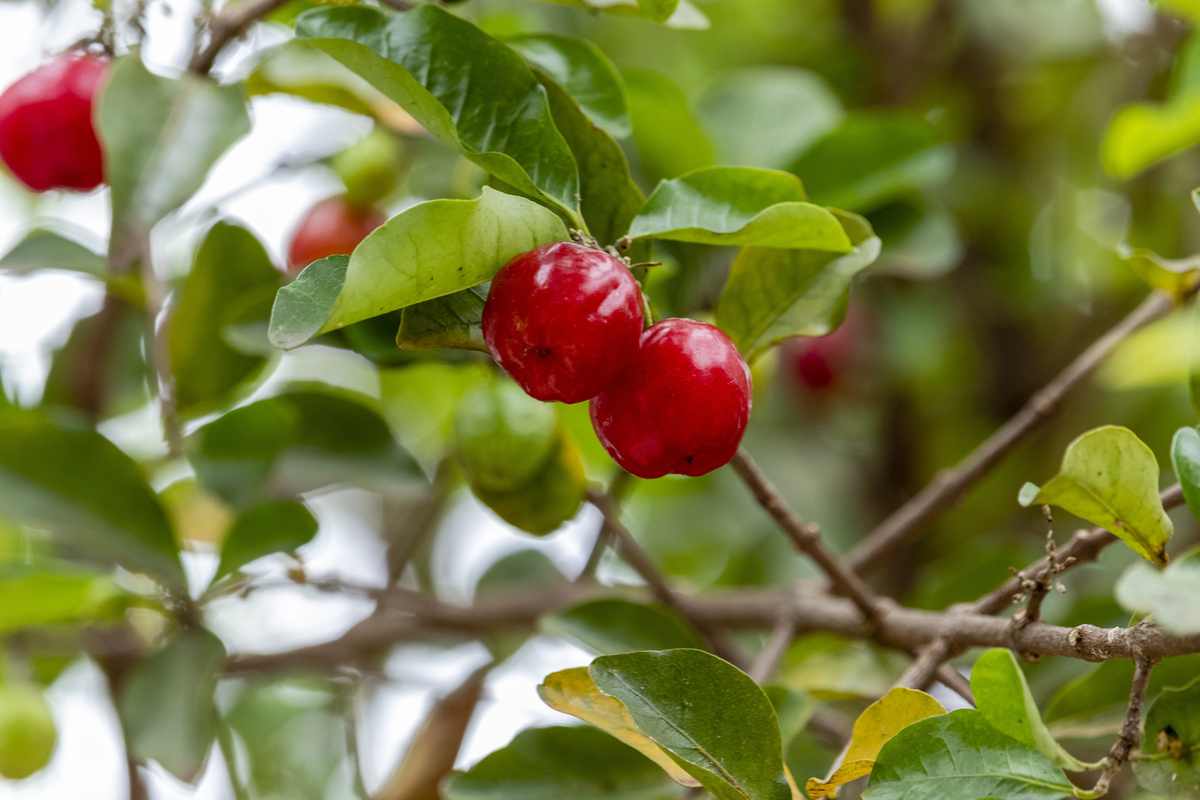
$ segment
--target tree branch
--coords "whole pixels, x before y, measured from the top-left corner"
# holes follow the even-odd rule
[[[1048,384],[1032,396],[1021,410],[956,466],[941,472],[921,491],[889,516],[852,550],[849,560],[850,567],[859,575],[866,575],[880,568],[896,550],[911,543],[928,523],[955,504],[967,491],[978,483],[1000,460],[1025,439],[1044,421],[1054,414],[1067,396],[1095,371],[1125,337],[1166,314],[1173,308],[1173,299],[1165,293],[1154,292],[1134,310],[1085,350]]]
[[[860,610],[867,621],[875,622],[883,612],[882,602],[856,573],[846,568],[824,544],[816,524],[806,523],[789,507],[775,487],[744,450],[740,449],[730,463],[744,483],[748,486],[758,502],[789,538],[795,548],[812,559],[826,575],[837,593],[850,598]]]
[[[1132,754],[1140,746],[1142,734],[1141,713],[1147,693],[1150,673],[1155,661],[1139,660],[1135,662],[1135,673],[1132,683],[1126,717],[1118,738],[1105,759],[1102,773],[1089,796],[1100,797],[1107,793],[1111,781],[1121,770]]]
[[[245,33],[252,23],[286,4],[289,0],[245,0],[231,5],[227,4],[220,12],[209,19],[207,26],[209,33],[208,41],[203,48],[198,48],[189,64],[188,71],[205,76],[210,72],[217,57],[223,48],[233,39]]]

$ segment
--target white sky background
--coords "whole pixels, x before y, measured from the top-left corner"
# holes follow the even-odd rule
[[[218,203],[223,216],[240,220],[256,232],[279,263],[291,228],[310,205],[338,190],[337,180],[319,167],[266,175],[279,160],[304,161],[332,154],[365,133],[370,123],[350,114],[284,97],[254,99],[254,131],[227,154],[192,204],[155,231],[154,247],[160,263],[185,263],[197,231],[189,212]],[[125,800],[128,791],[117,725],[100,672],[84,660],[66,671],[48,693],[61,737],[52,765],[24,782],[0,782],[0,800],[66,798]],[[0,374],[9,393],[25,404],[37,402],[53,350],[65,340],[74,321],[98,310],[103,292],[96,283],[66,273],[16,278],[0,275]],[[480,645],[444,650],[432,647],[408,648],[389,660],[386,680],[364,705],[359,735],[368,790],[379,787],[436,697],[448,691],[488,657]],[[233,652],[282,650],[335,637],[370,612],[368,602],[282,588],[213,606],[207,621]],[[512,532],[468,497],[451,513],[439,538],[435,562],[450,600],[466,600],[477,577],[501,555],[527,546],[543,550],[570,576],[581,568],[599,523],[590,507],[565,529],[543,540]],[[517,730],[532,724],[567,724],[571,720],[543,706],[533,688],[548,672],[589,662],[586,652],[549,638],[536,638],[493,674],[459,759],[465,767],[506,742]],[[383,582],[382,545],[373,531],[379,511],[374,498],[362,491],[344,490],[309,499],[322,524],[318,538],[302,552],[310,574],[377,586]],[[49,13],[30,2],[0,2],[0,87],[4,87],[61,48],[94,31],[99,19],[88,0],[59,0]],[[0,174],[0,252],[6,251],[28,228],[57,222],[86,230],[97,249],[103,248],[109,204],[104,189],[87,195],[31,195]],[[152,69],[168,73],[185,65],[191,43],[190,23],[198,4],[193,0],[152,0],[144,57]],[[305,376],[331,378],[370,393],[379,388],[352,355],[310,348],[287,358],[272,380]],[[193,790],[155,767],[148,780],[152,800],[220,800],[231,797],[219,751],[214,751],[206,772]],[[133,453],[155,451],[153,410],[105,425],[104,432]],[[1145,0],[1098,0],[1113,36],[1148,27],[1153,13]],[[284,31],[261,28],[224,68],[235,70],[253,50],[286,38]],[[191,556],[187,561],[194,578],[202,582],[215,568],[215,557]],[[266,561],[263,572],[282,575],[286,563]]]

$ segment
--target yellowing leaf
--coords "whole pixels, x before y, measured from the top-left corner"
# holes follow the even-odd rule
[[[538,694],[548,706],[600,728],[654,761],[675,781],[683,786],[696,787],[701,784],[692,777],[637,727],[623,703],[618,699],[605,694],[597,687],[585,666],[556,672],[546,677],[544,683],[538,686]]]
[[[822,797],[844,784],[870,773],[875,759],[885,743],[907,726],[922,719],[946,713],[944,707],[936,700],[926,693],[897,686],[864,710],[853,726],[852,737],[841,766],[823,782],[810,778],[805,785],[809,797],[814,799]]]
[[[1068,446],[1059,474],[1042,488],[1027,482],[1019,494],[1020,505],[1043,504],[1056,505],[1113,533],[1140,555],[1159,566],[1166,565],[1168,557],[1164,548],[1174,530],[1159,498],[1159,468],[1153,452],[1131,430],[1116,426],[1105,426],[1083,434]]]

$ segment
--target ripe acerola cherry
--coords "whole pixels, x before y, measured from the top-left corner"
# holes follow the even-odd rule
[[[601,443],[622,468],[641,478],[656,478],[671,473],[700,476],[725,464],[735,455],[749,419],[752,402],[752,386],[749,368],[730,339],[719,328],[691,319],[666,319],[643,332],[640,347],[624,375],[590,402],[592,424]]]
[[[106,59],[80,52],[69,52],[23,76],[0,95],[0,157],[15,177],[35,192],[56,189],[92,190],[103,181],[103,156],[93,123],[93,104],[99,86],[109,69]]]
[[[637,349],[643,323],[642,294],[628,267],[607,253],[575,243],[559,242],[539,247],[514,258],[495,275],[482,315],[483,336],[493,358],[530,396],[543,401],[574,403],[592,398],[607,387],[626,369]]]
[[[331,255],[348,255],[370,233],[386,221],[384,212],[373,206],[359,207],[350,203],[345,196],[334,196],[318,203],[309,210],[295,230],[288,251],[289,272],[297,273],[313,262]]]

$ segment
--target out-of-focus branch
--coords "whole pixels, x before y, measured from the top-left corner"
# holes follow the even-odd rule
[[[243,34],[252,23],[286,4],[289,0],[246,0],[242,2],[227,4],[220,12],[208,18],[207,27],[209,36],[204,46],[197,49],[188,67],[189,71],[201,75],[208,74],[221,50],[233,39]]]
[[[1117,740],[1104,760],[1103,771],[1094,788],[1087,796],[1100,797],[1107,793],[1111,781],[1121,770],[1132,754],[1140,745],[1142,736],[1141,713],[1147,693],[1150,673],[1155,661],[1137,660],[1135,664],[1135,673],[1132,683],[1126,717]]]
[[[889,516],[853,549],[849,559],[850,567],[860,575],[866,575],[883,566],[895,551],[911,543],[928,523],[954,505],[968,490],[974,486],[1006,455],[1056,412],[1070,393],[1092,374],[1124,338],[1167,313],[1173,308],[1174,302],[1168,294],[1155,292],[1116,325],[1098,339],[1043,388],[1032,396],[1021,410],[956,466],[941,472],[921,491]]]

